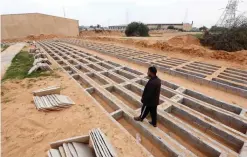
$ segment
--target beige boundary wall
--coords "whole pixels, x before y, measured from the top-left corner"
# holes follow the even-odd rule
[[[42,34],[47,35],[52,34],[56,35],[75,36],[79,35],[79,24],[78,20],[76,20],[65,18],[37,13],[27,13],[25,14],[17,14],[1,15],[1,38],[4,39],[8,39],[21,38],[26,37],[30,35],[38,35]]]

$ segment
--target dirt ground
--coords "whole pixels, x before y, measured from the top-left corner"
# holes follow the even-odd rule
[[[162,31],[150,31],[150,37],[126,37],[126,36],[122,34],[121,36],[107,36],[111,38],[122,39],[128,39],[143,40],[148,41],[150,43],[160,41],[168,41],[168,40],[178,36],[182,36],[190,34],[191,35],[200,33],[199,34],[201,33],[197,32],[175,32],[170,31],[166,32]],[[103,35],[102,37],[104,37]]]
[[[83,30],[79,32],[79,36],[81,37],[88,36],[111,36],[115,37],[113,36],[117,36],[121,37],[119,36],[124,36],[124,33],[120,31],[108,30],[97,31],[91,30]]]
[[[41,157],[45,156],[46,152],[49,148],[49,142],[67,138],[74,136],[87,135],[90,129],[100,127],[116,149],[119,157],[146,157],[149,155],[136,143],[135,139],[125,132],[119,125],[114,123],[106,112],[99,106],[95,102],[88,94],[81,89],[73,79],[63,72],[57,69],[55,76],[35,78],[30,79],[6,81],[1,84],[1,102],[2,106],[1,110],[2,116],[2,140],[2,156],[9,157]],[[36,110],[32,101],[32,91],[52,85],[61,85],[62,89],[62,94],[69,96],[76,104],[69,108],[60,111],[52,112],[41,112]],[[185,79],[172,76],[162,73],[158,73],[158,76],[162,79],[172,82],[189,89],[197,91],[220,100],[246,108],[247,108],[246,99],[241,97],[189,81]],[[168,52],[156,49],[142,47],[135,45],[113,42],[114,44],[119,45],[126,46],[155,53],[161,53],[169,56],[191,60],[195,60],[204,61],[212,64],[235,67],[243,69],[247,69],[246,66],[241,63],[232,62],[232,61],[200,57],[179,52]],[[73,46],[87,52],[95,54],[107,60],[110,60],[130,67],[146,73],[147,69],[146,67],[116,58],[112,57],[93,51]],[[175,37],[175,41],[168,39],[167,42],[174,42],[180,46],[184,44],[184,40]],[[189,41],[194,45],[198,42],[188,37],[185,42],[185,43]]]
[[[111,43],[122,46],[134,48],[141,50],[158,54],[162,54],[173,57],[184,59],[201,61],[213,64],[230,67],[234,67],[242,69],[247,69],[247,50],[245,50],[234,52],[230,52],[214,50],[202,46],[197,38],[189,34],[182,34],[183,32],[179,33],[163,33],[163,35],[159,37],[127,37],[115,37],[117,36],[112,37],[108,36],[96,37],[91,36],[89,37],[83,37],[83,39],[94,41],[107,43]]]
[[[20,42],[36,41],[41,40],[51,39],[62,38],[68,38],[69,36],[60,35],[50,34],[41,34],[39,35],[30,35],[26,37],[22,38],[6,39],[2,40],[1,42],[5,43]]]
[[[106,112],[99,107],[90,96],[89,96],[77,85],[75,81],[70,78],[63,72],[57,71],[56,76],[35,78],[30,79],[6,81],[1,86],[1,94],[2,98],[1,102],[2,106],[2,156],[7,157],[41,157],[46,156],[46,153],[49,148],[49,142],[53,142],[59,140],[75,136],[87,135],[90,129],[95,128],[101,128],[116,149],[120,157],[144,157],[148,155],[145,152],[135,141],[131,136],[120,129],[109,117]],[[38,89],[52,85],[61,85],[62,89],[61,93],[70,97],[76,104],[69,108],[60,111],[50,112],[42,112],[36,110],[32,101],[32,96],[31,92]]]

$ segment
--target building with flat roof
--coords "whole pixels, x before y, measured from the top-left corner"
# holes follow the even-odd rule
[[[192,21],[192,24],[188,23],[160,23],[150,24],[146,24],[150,30],[162,30],[166,29],[170,26],[172,26],[177,29],[181,29],[185,31],[190,31],[192,29],[193,23]],[[109,26],[109,29],[114,30],[125,30],[127,26],[128,25],[116,25],[114,26]]]
[[[114,26],[109,26],[108,28],[111,30],[125,30],[127,26],[128,25],[116,25]]]
[[[56,35],[75,36],[79,35],[79,21],[77,20],[49,15],[37,13],[25,13],[23,14],[11,14],[1,15],[1,38],[4,39],[24,38],[30,35],[38,35],[42,34],[47,35],[52,34]]]

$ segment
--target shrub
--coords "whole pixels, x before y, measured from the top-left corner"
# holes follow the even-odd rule
[[[134,22],[130,23],[127,27],[125,31],[126,36],[143,36],[141,37],[145,36],[149,36],[148,31],[149,33],[149,28],[147,26],[140,22]]]
[[[222,32],[214,33],[206,33],[201,41],[202,44],[206,46],[210,46],[212,49],[219,50],[223,50],[231,52],[236,51],[243,50],[247,50],[247,23],[245,23],[245,24],[227,29],[220,31]]]
[[[209,31],[212,32],[222,32],[227,30],[228,29],[224,27],[212,26]]]
[[[175,29],[175,27],[171,25],[166,28],[168,29]]]
[[[209,29],[205,26],[199,28],[200,31],[205,31]]]

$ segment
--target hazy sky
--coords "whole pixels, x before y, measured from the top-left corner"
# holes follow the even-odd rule
[[[180,23],[185,21],[189,22],[194,21],[194,26],[199,27],[203,25],[209,27],[215,24],[222,13],[228,1],[229,0],[159,0],[1,0],[1,14],[30,13],[36,12],[58,16],[63,16],[63,6],[67,17],[79,20],[80,25],[87,25],[85,26],[100,24],[104,26],[122,24],[133,21],[140,21],[146,23]],[[245,0],[239,4],[238,13],[241,13],[247,10],[247,0]]]

